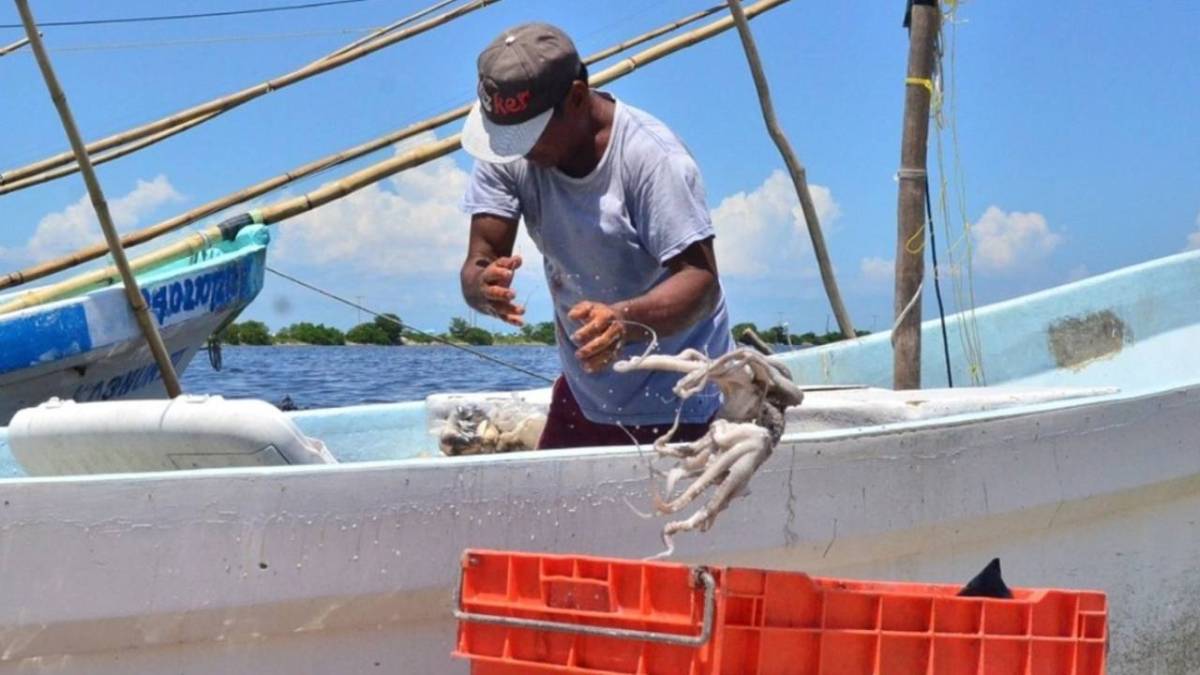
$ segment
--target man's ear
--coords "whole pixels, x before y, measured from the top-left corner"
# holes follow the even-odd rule
[[[568,103],[573,112],[581,110],[587,102],[590,95],[590,89],[588,85],[581,80],[575,80],[572,84],[568,96]]]

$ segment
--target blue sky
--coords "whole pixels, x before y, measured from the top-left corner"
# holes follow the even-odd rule
[[[973,0],[960,3],[955,54],[958,134],[965,202],[951,201],[951,239],[936,215],[941,256],[970,222],[977,301],[982,304],[1200,246],[1200,54],[1196,46],[1200,4],[1179,0],[1152,4],[1084,1],[1025,3]],[[576,2],[563,0],[506,0],[330,73],[258,99],[196,129],[98,169],[121,229],[144,226],[282,171],[468,101],[474,88],[474,59],[479,49],[504,27],[527,20],[546,20],[566,28],[585,55],[708,5],[694,0]],[[904,2],[814,3],[795,0],[753,22],[781,121],[808,170],[845,300],[858,327],[879,330],[890,326],[898,159],[908,37],[900,25]],[[737,35],[731,32],[634,73],[606,89],[665,120],[686,141],[701,165],[718,234],[718,254],[733,318],[767,325],[786,320],[795,332],[834,328],[782,162],[765,132]],[[368,0],[355,4],[263,15],[127,25],[46,28],[46,40],[84,136],[96,138],[289,71],[427,3]],[[467,316],[456,280],[467,237],[467,220],[456,211],[470,161],[462,152],[362,191],[352,199],[277,226],[271,265],[382,311],[394,311],[418,327],[443,330],[452,316]],[[0,198],[0,270],[7,271],[99,239],[78,175]],[[65,138],[28,49],[0,59],[0,171],[64,150]],[[359,313],[270,275],[261,297],[245,314],[277,328],[301,319],[347,328]],[[269,4],[167,0],[102,3],[63,0],[34,7],[41,21],[212,11]],[[551,318],[541,270],[529,264],[515,282],[533,321]],[[394,152],[389,150],[290,188],[294,194]],[[0,3],[0,25],[19,21],[12,5]],[[21,31],[0,28],[0,45],[19,39]],[[438,138],[459,130],[457,122],[437,131]],[[527,239],[521,252],[537,260]],[[926,316],[936,308],[927,295]]]

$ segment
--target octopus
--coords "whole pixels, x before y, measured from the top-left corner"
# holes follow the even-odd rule
[[[469,403],[457,406],[447,418],[439,434],[439,447],[444,454],[451,456],[500,453],[534,449],[545,425],[546,417],[541,414],[518,414],[513,411],[499,409],[490,414],[483,406]]]
[[[747,493],[749,483],[758,468],[770,455],[782,436],[785,424],[784,410],[803,401],[803,391],[791,380],[791,374],[785,366],[751,349],[741,348],[713,360],[696,350],[688,349],[676,355],[653,354],[617,362],[613,367],[615,371],[652,370],[683,373],[673,392],[681,399],[686,399],[704,389],[710,382],[715,383],[722,393],[722,406],[706,434],[692,443],[670,444],[679,424],[679,413],[671,428],[653,443],[656,456],[673,460],[676,465],[665,473],[652,469],[656,475],[665,478],[662,493],[655,484],[654,504],[656,512],[671,516],[687,508],[712,487],[712,496],[689,517],[668,522],[661,531],[666,550],[654,557],[666,557],[674,552],[673,536],[679,532],[708,530],[733,499]],[[680,480],[692,480],[676,495],[676,488]]]

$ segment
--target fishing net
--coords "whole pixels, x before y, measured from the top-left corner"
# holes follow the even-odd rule
[[[438,439],[439,448],[445,455],[454,456],[499,453],[535,449],[546,422],[546,406],[513,395],[508,397],[482,397],[474,399],[463,398],[446,407],[444,416],[434,421],[431,429]]]

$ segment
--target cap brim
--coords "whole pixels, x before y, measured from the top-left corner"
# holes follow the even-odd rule
[[[469,113],[462,132],[462,146],[469,154],[482,161],[493,163],[507,163],[525,156],[535,145],[548,124],[554,109],[549,109],[522,123],[510,125],[500,125],[489,120],[482,112],[480,103],[476,100]]]

